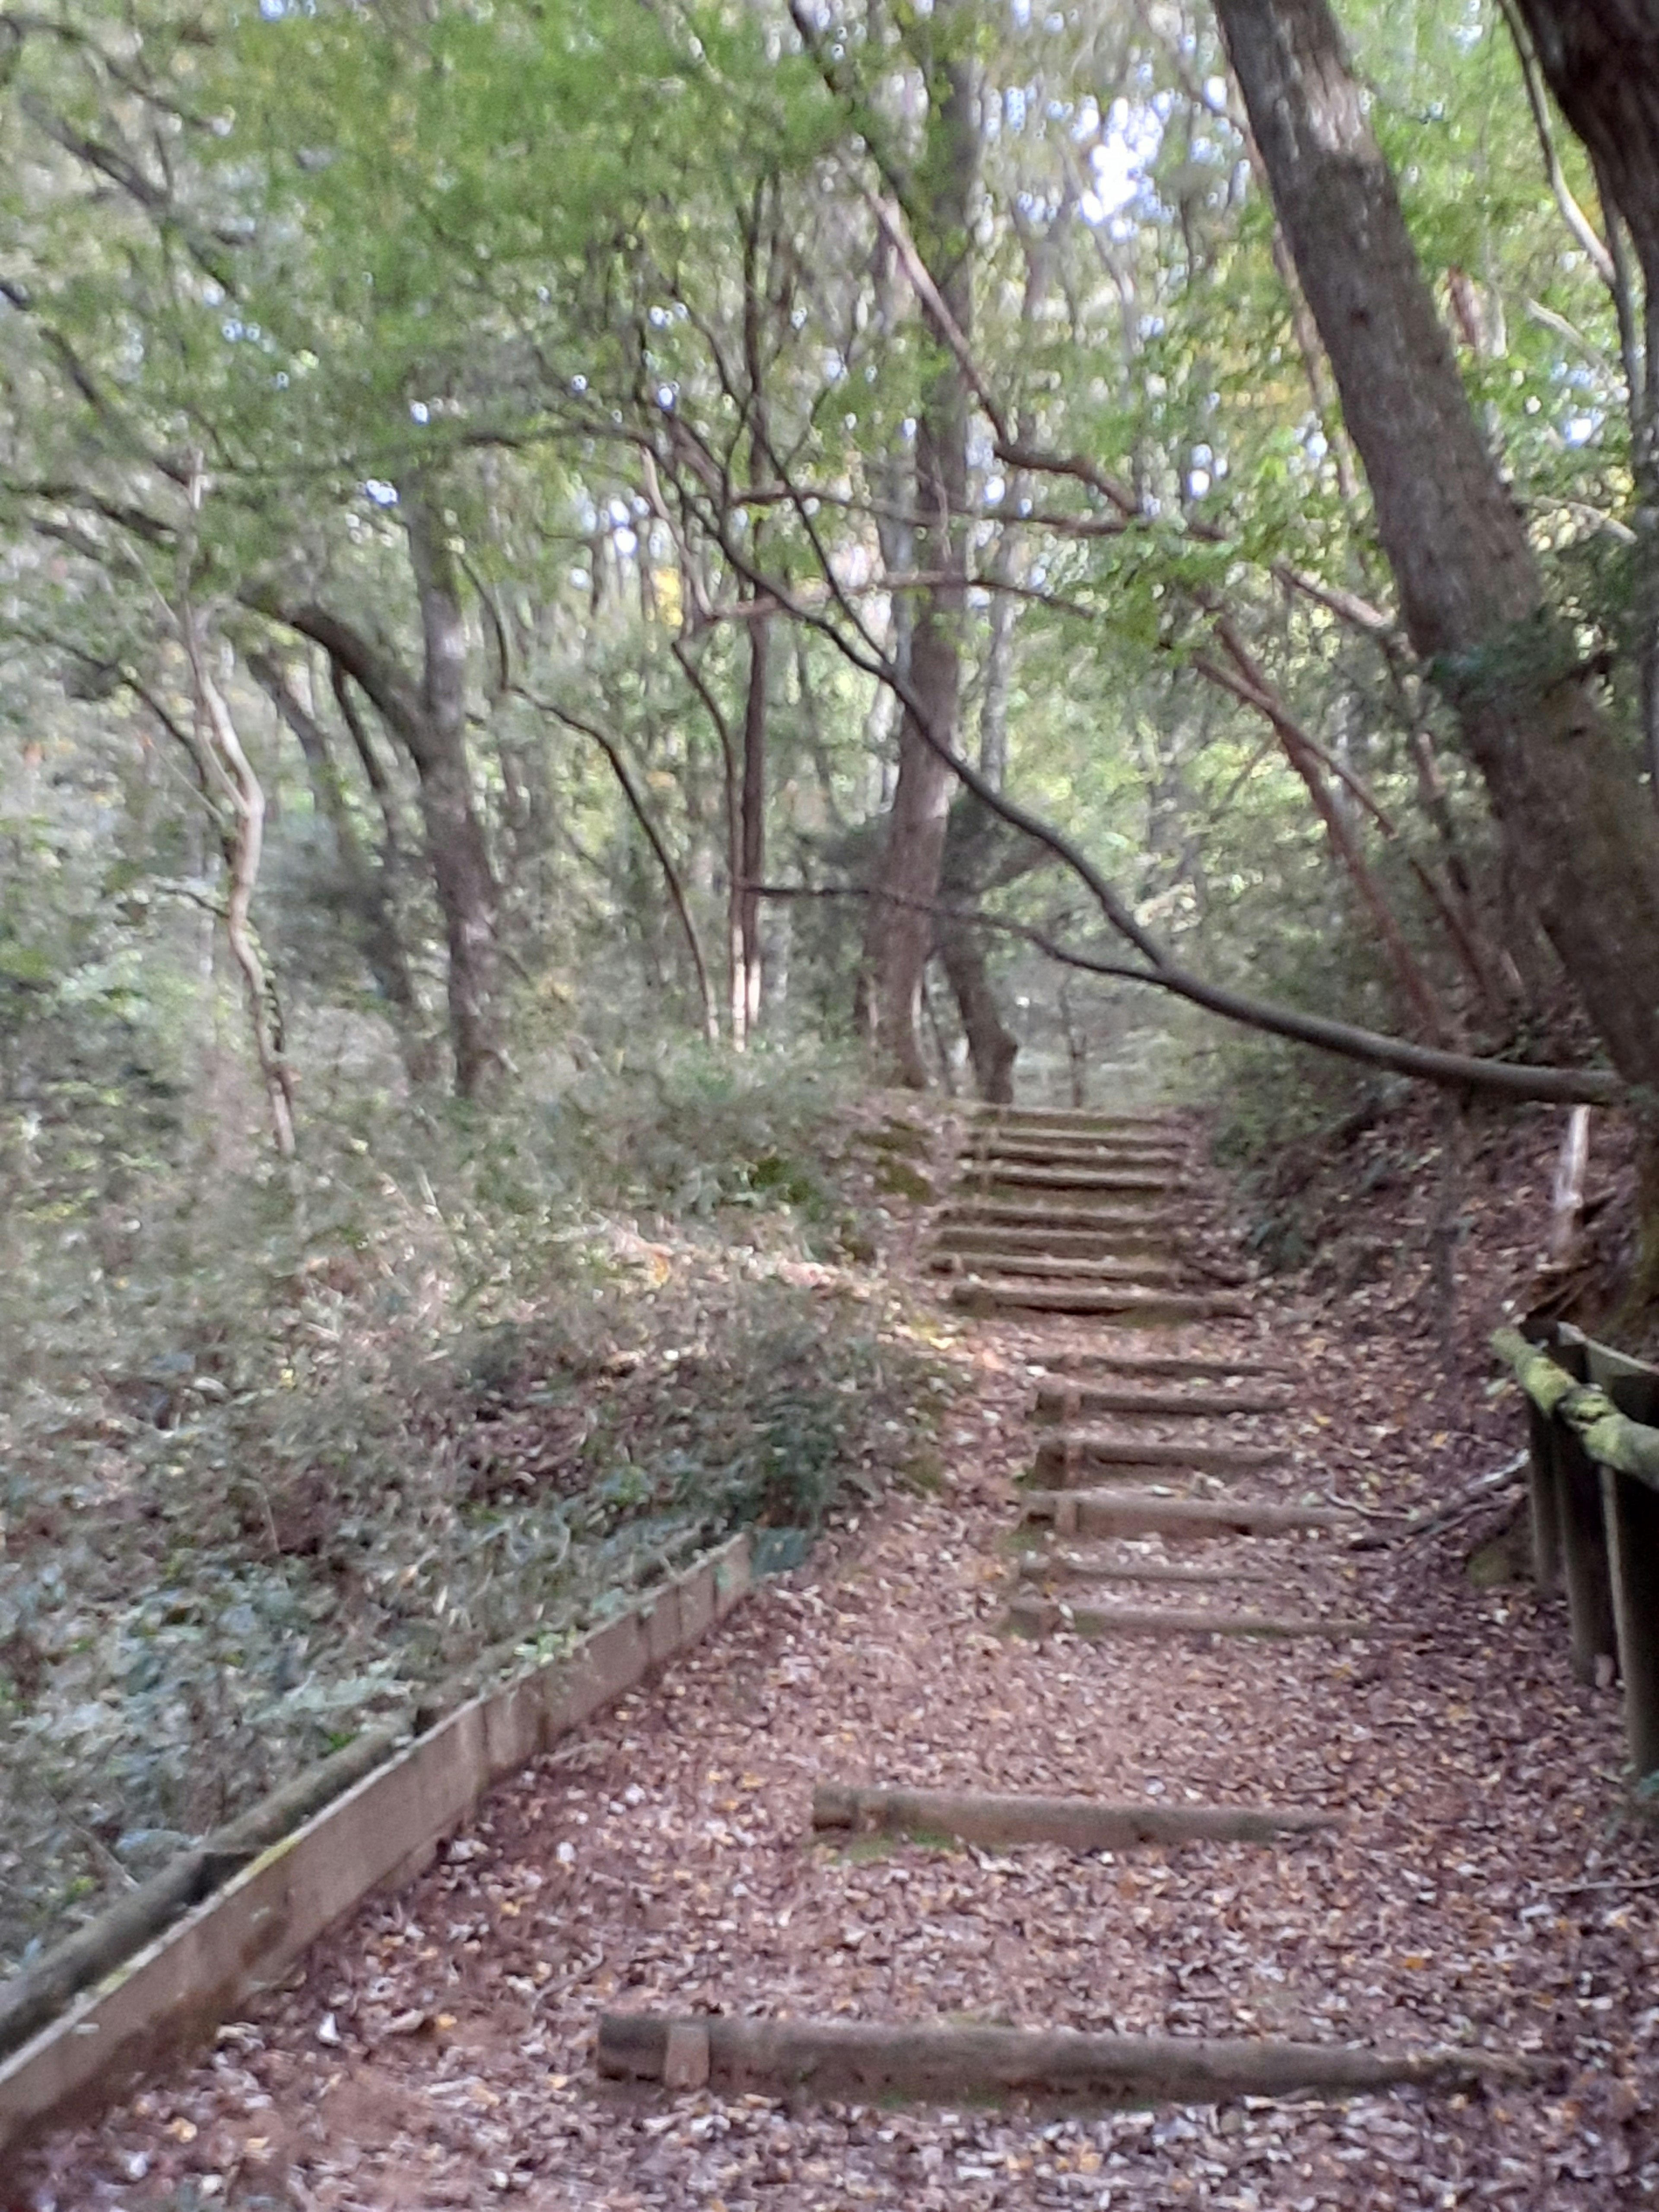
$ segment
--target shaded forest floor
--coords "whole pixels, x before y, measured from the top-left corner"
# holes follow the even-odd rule
[[[319,1944],[282,1996],[222,2034],[213,2058],[146,2092],[100,2130],[53,2145],[21,2201],[46,2206],[438,2207],[520,2198],[533,2207],[962,2207],[1212,2205],[1230,2212],[1495,2206],[1580,2212],[1659,2202],[1659,1842],[1627,1820],[1618,1698],[1570,1681],[1561,1612],[1519,1581],[1476,1588],[1466,1565],[1504,1505],[1431,1536],[1332,1560],[1287,1540],[1253,1547],[1250,1569],[1404,1632],[1377,1646],[1012,1644],[1001,1634],[1015,1480],[1030,1462],[1033,1370],[1097,1328],[941,1321],[941,1355],[959,1381],[935,1492],[896,1492],[841,1525],[801,1570],[763,1589],[696,1656],[500,1790],[426,1875]],[[1436,1207],[1419,1130],[1399,1124],[1356,1134],[1352,1156],[1304,1178],[1295,1200],[1316,1236],[1306,1268],[1258,1285],[1251,1319],[1158,1332],[1153,1346],[1269,1355],[1297,1376],[1283,1495],[1339,1497],[1386,1513],[1450,1497],[1514,1454],[1517,1407],[1487,1389],[1482,1332],[1528,1280],[1553,1133],[1542,1123],[1470,1152],[1460,1180],[1458,1359],[1447,1358],[1432,1266]],[[598,2011],[614,2006],[908,2019],[936,2016],[1173,2033],[1254,2033],[1413,2045],[1463,2040],[1547,2061],[1537,2090],[1242,2104],[1087,2118],[833,2106],[801,2112],[763,2096],[626,2097],[595,2087],[592,2043]],[[834,1850],[808,1841],[811,1784],[821,1778],[1324,1807],[1346,1814],[1342,1831],[1276,1848],[1204,1846],[1087,1856],[901,1846]],[[1286,1210],[1283,1188],[1218,1208],[1211,1243]],[[887,1255],[897,1283],[921,1303],[908,1231]]]

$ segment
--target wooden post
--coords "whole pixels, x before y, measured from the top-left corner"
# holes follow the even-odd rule
[[[1618,1645],[1599,1472],[1577,1437],[1563,1421],[1552,1423],[1562,1564],[1568,1601],[1571,1668],[1576,1679],[1584,1682],[1595,1681],[1599,1658],[1615,1659]]]
[[[1530,1449],[1529,1482],[1532,1540],[1536,1587],[1540,1596],[1552,1595],[1559,1586],[1561,1576],[1561,1540],[1558,1477],[1555,1462],[1553,1428],[1550,1419],[1528,1401],[1527,1405]]]
[[[1659,1493],[1638,1480],[1602,1467],[1600,1472],[1620,1663],[1624,1686],[1627,1739],[1638,1780],[1659,1771]]]

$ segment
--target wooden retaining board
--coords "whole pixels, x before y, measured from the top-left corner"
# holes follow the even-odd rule
[[[188,2048],[276,1982],[295,1956],[375,1888],[410,1879],[493,1785],[638,1684],[658,1666],[690,1647],[740,1601],[750,1586],[750,1539],[743,1534],[653,1593],[648,1600],[585,1636],[571,1656],[538,1667],[464,1705],[254,1861],[0,2065],[0,2154],[52,2127],[85,2121],[158,2060]]]
[[[679,2087],[711,2084],[726,2092],[791,2093],[874,2103],[892,2096],[947,2102],[1018,2096],[1130,2106],[1164,2103],[1209,2103],[1244,2095],[1281,2096],[1304,2092],[1360,2095],[1393,2086],[1455,2087],[1485,2080],[1529,2080],[1539,2069],[1528,2062],[1484,2051],[1435,2048],[1410,2051],[1237,2039],[1125,2037],[1059,2029],[893,2024],[616,2013],[600,2018],[597,2070],[608,2079],[662,2082],[668,2070]]]

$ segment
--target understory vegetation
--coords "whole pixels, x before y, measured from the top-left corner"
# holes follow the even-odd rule
[[[331,1131],[290,1174],[258,1162],[204,1184],[198,1163],[87,1157],[85,1121],[74,1116],[50,1170],[37,1138],[35,1205],[11,1210],[0,1446],[0,1963],[12,1963],[270,1788],[486,1651],[503,1668],[544,1655],[726,1534],[758,1526],[787,1565],[829,1517],[932,1474],[931,1437],[951,1387],[946,1370],[871,1266],[884,1209],[907,1203],[878,1186],[927,1139],[914,1127],[854,1121],[845,1063],[759,1054],[743,1063],[687,1048],[581,1080],[546,1109],[495,1116],[484,1128],[391,1110]],[[94,1164],[121,1178],[119,1205],[71,1193]]]

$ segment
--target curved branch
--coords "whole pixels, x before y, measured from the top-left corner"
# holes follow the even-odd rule
[[[1359,1062],[1461,1092],[1479,1092],[1518,1102],[1610,1106],[1626,1103],[1629,1094],[1622,1080],[1610,1071],[1535,1067],[1470,1056],[1424,1046],[1336,1020],[1256,1000],[1194,975],[1172,963],[1154,969],[1100,959],[1074,951],[1032,925],[977,909],[950,906],[857,886],[751,886],[757,897],[783,899],[880,897],[888,902],[911,905],[944,919],[1015,935],[1063,965],[1106,978],[1152,986],[1236,1023]]]

